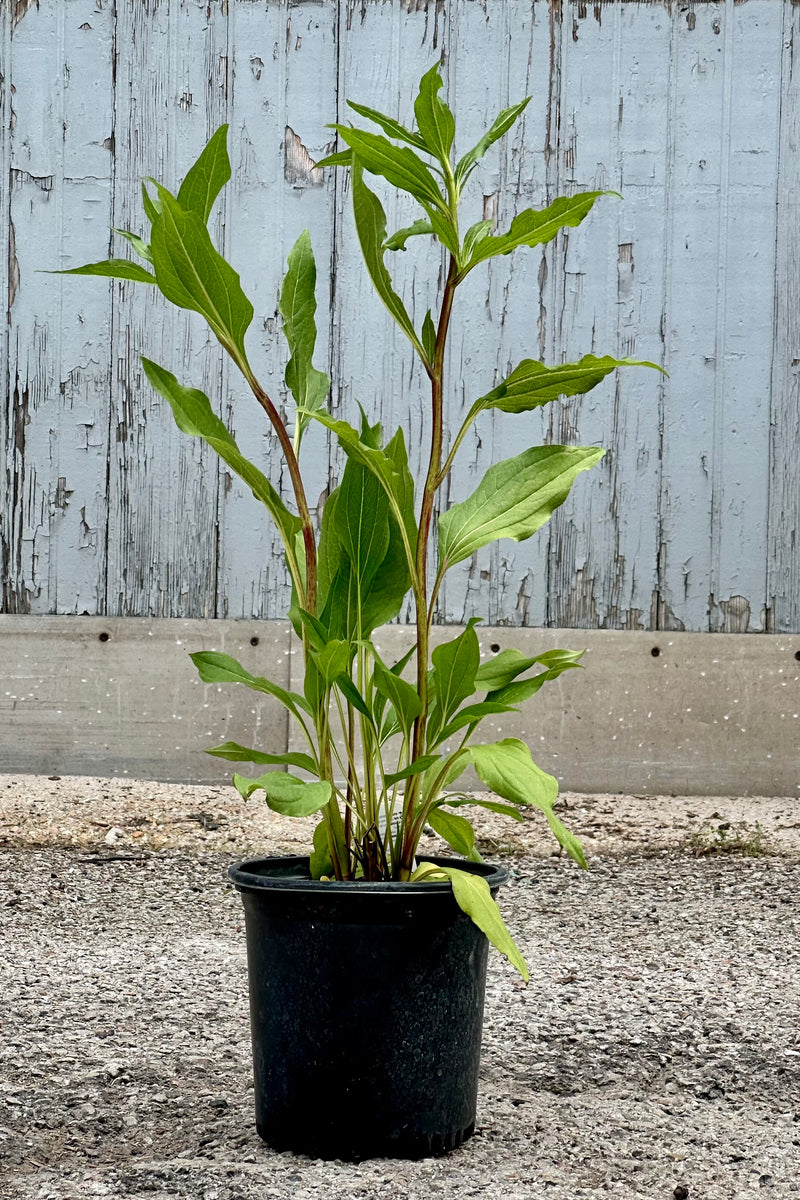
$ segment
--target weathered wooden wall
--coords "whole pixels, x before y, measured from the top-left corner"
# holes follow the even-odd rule
[[[405,346],[372,296],[357,252],[342,178],[309,170],[330,143],[326,122],[346,116],[346,95],[410,120],[412,85],[443,50],[449,94],[461,118],[461,144],[471,143],[497,109],[529,93],[534,97],[515,135],[487,157],[471,197],[474,208],[507,223],[517,209],[584,186],[617,189],[625,199],[600,202],[589,220],[550,247],[495,261],[463,291],[449,368],[452,418],[515,361],[529,354],[551,362],[591,351],[650,358],[669,369],[668,381],[639,370],[540,415],[484,417],[463,452],[452,496],[466,495],[485,465],[546,437],[609,446],[604,465],[579,480],[569,501],[538,540],[486,550],[449,578],[440,617],[456,624],[477,613],[492,623],[743,632],[800,630],[800,4],[786,0],[604,0],[326,0],[5,0],[0,11],[2,90],[0,285],[9,294],[0,385],[0,543],[4,613],[281,617],[288,591],[274,535],[250,496],[197,444],[182,437],[142,376],[138,355],[146,353],[210,392],[242,443],[280,481],[276,450],[238,381],[225,369],[198,320],[168,310],[135,285],[36,274],[108,256],[110,226],[142,227],[139,180],[150,173],[175,185],[215,127],[228,119],[234,175],[215,227],[256,307],[249,346],[265,380],[280,397],[285,352],[275,311],[285,253],[302,228],[310,227],[322,276],[318,318],[335,384],[332,405],[352,419],[357,398],[418,443],[425,393]],[[398,277],[418,323],[435,293],[440,264],[425,267],[420,245],[397,257]],[[310,493],[323,499],[341,466],[319,434],[309,439]]]

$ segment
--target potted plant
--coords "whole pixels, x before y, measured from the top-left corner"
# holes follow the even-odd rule
[[[305,749],[275,756],[228,741],[208,753],[257,768],[232,780],[245,800],[260,792],[272,810],[289,815],[319,814],[309,858],[262,858],[230,868],[246,912],[258,1132],[276,1148],[344,1158],[437,1153],[459,1144],[474,1128],[487,947],[489,939],[527,980],[526,966],[504,923],[494,898],[507,873],[482,862],[465,808],[473,804],[521,821],[523,809],[539,807],[566,853],[585,867],[581,847],[553,811],[559,787],[517,738],[485,743],[476,737],[483,718],[513,712],[548,681],[579,665],[580,652],[556,649],[530,658],[511,648],[482,664],[474,619],[454,638],[430,647],[436,602],[446,571],[498,538],[526,539],[535,533],[565,499],[576,476],[602,458],[599,447],[535,446],[489,468],[470,496],[440,513],[434,553],[434,510],[466,434],[480,413],[497,409],[515,419],[543,404],[587,391],[628,360],[590,356],[554,367],[526,358],[474,401],[456,431],[444,428],[445,363],[456,292],[467,276],[495,256],[547,243],[565,226],[578,226],[603,192],[582,192],[518,214],[503,233],[486,219],[460,229],[461,195],[480,158],[520,117],[527,99],[501,112],[478,143],[457,159],[454,154],[455,125],[436,66],[423,76],[414,105],[416,129],[354,102],[350,108],[378,130],[335,125],[345,148],[318,164],[348,170],[356,231],[371,284],[411,344],[430,385],[428,468],[421,492],[415,495],[402,428],[388,436],[362,412],[358,426],[333,417],[326,407],[330,379],[314,365],[316,271],[309,234],[303,233],[290,252],[279,304],[290,352],[284,380],[296,403],[289,427],[256,375],[244,341],[254,313],[236,272],[214,247],[206,226],[213,203],[230,176],[225,125],[215,133],[175,195],[154,180],[142,186],[150,239],[120,230],[142,259],[92,263],[70,272],[118,277],[157,287],[174,305],[200,313],[247,382],[279,442],[293,495],[289,504],[243,452],[204,394],[147,357],[141,361],[150,384],[166,399],[182,432],[204,439],[265,505],[280,531],[293,592],[289,616],[303,650],[303,692],[290,692],[219,652],[191,655],[204,682],[241,684],[280,700],[300,727]],[[433,269],[447,261],[440,306],[416,328],[394,287],[386,260],[419,236],[434,240]],[[301,468],[304,435],[311,422],[320,422],[338,440],[347,464],[317,523],[307,499]],[[372,634],[397,617],[410,591],[416,618],[416,644],[399,662],[383,662]],[[365,176],[377,176],[414,198],[420,218],[387,237],[384,208]],[[430,825],[462,858],[421,858],[418,843]],[[496,800],[452,790],[469,764]]]

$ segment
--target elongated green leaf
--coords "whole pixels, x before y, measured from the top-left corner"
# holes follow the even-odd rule
[[[433,229],[440,242],[447,248],[457,261],[460,259],[460,252],[457,228],[452,217],[449,212],[443,212],[430,205],[425,205]]]
[[[373,683],[376,691],[393,705],[404,732],[408,735],[416,717],[420,714],[422,706],[420,698],[415,687],[385,668],[381,661],[376,657],[373,675]]]
[[[250,488],[257,499],[267,507],[282,534],[285,546],[292,547],[302,527],[300,520],[289,511],[275,489],[263,473],[241,454],[234,438],[217,415],[213,412],[209,399],[203,392],[180,385],[174,375],[150,360],[142,357],[143,368],[151,384],[170,404],[176,423],[181,431],[190,435],[201,437]]]
[[[398,782],[424,772],[441,760],[441,756],[437,755],[425,755],[415,760],[402,770],[385,776],[385,782],[387,786],[391,786]]]
[[[470,269],[480,262],[498,255],[507,254],[521,246],[531,247],[548,243],[564,226],[578,226],[590,210],[598,197],[615,193],[595,191],[581,193],[572,197],[559,197],[549,206],[542,210],[526,209],[514,218],[507,233],[487,236],[475,248],[466,269]]]
[[[347,641],[332,638],[322,650],[312,653],[315,665],[327,687],[332,686],[335,681],[348,670],[352,656],[352,649]]]
[[[550,402],[561,396],[571,396],[588,392],[619,366],[643,366],[663,370],[656,364],[644,361],[587,355],[578,362],[548,367],[535,360],[527,359],[522,361],[503,382],[480,399],[479,403],[483,409],[496,408],[509,413],[525,412]]]
[[[285,380],[293,395],[297,406],[311,412],[324,404],[330,387],[329,376],[313,367],[312,361],[317,333],[315,320],[316,304],[315,292],[316,270],[309,231],[305,230],[296,241],[288,256],[288,270],[281,289],[279,308],[284,321],[284,331],[292,354],[286,366]],[[299,414],[297,418],[301,433],[311,417]]]
[[[435,349],[437,336],[430,309],[428,309],[423,323],[422,332],[422,339],[429,361],[432,362],[435,356]]]
[[[115,228],[115,232],[129,242],[140,256],[152,264],[152,258],[149,247],[141,237],[129,231],[119,228]]]
[[[553,834],[562,846],[579,865],[587,867],[580,843],[563,825],[552,810],[558,794],[558,781],[543,771],[533,761],[528,747],[518,739],[505,739],[494,744],[473,746],[466,749],[478,775],[495,794],[518,805],[534,805],[543,811]]]
[[[463,251],[463,259],[468,262],[471,258],[476,248],[480,243],[490,232],[493,224],[493,220],[485,219],[474,224],[469,228],[464,236]]]
[[[427,820],[432,829],[443,838],[452,849],[470,861],[480,862],[484,860],[475,846],[475,832],[469,820],[456,814],[446,811],[435,805],[428,814]]]
[[[116,278],[151,284],[156,284],[156,277],[138,264],[132,261],[123,259],[111,259],[74,268],[45,272],[46,273],[76,275],[87,275]]]
[[[173,196],[163,188],[159,188],[162,211],[152,226],[151,250],[158,286],[167,299],[178,306],[201,314],[222,344],[236,349],[242,360],[246,361],[244,338],[253,316],[253,307],[242,289],[239,276],[213,246],[206,225],[196,213],[184,211]]]
[[[524,960],[504,922],[498,906],[485,879],[467,872],[437,864],[423,864],[412,877],[412,881],[433,876],[440,872],[450,879],[456,901],[461,908],[482,931],[488,939],[508,960],[518,971],[525,982],[529,981],[529,972]]]
[[[148,220],[151,224],[156,220],[160,213],[161,206],[159,201],[151,197],[147,190],[146,183],[142,180],[141,188],[144,211]]]
[[[216,746],[206,749],[204,753],[231,761],[251,762],[262,765],[291,765],[308,771],[313,774],[317,774],[317,766],[309,755],[299,752],[291,752],[284,754],[270,754],[245,747],[235,742],[229,741]]]
[[[376,291],[394,319],[424,359],[425,354],[403,302],[394,290],[391,278],[384,262],[384,245],[386,238],[386,219],[383,207],[379,199],[369,188],[363,180],[363,170],[360,160],[354,155],[352,164],[351,179],[354,217],[357,233],[368,272]]]
[[[341,166],[350,167],[352,164],[352,151],[346,150],[328,155],[314,164],[315,169],[322,169],[333,166]]]
[[[466,750],[459,750],[452,758],[444,775],[439,784],[438,790],[448,787],[466,770],[470,763],[470,759]],[[432,799],[432,790],[442,769],[442,764],[438,763],[426,770],[423,786],[423,794],[426,799]]]
[[[513,705],[519,704],[536,694],[544,684],[555,679],[567,669],[582,669],[581,664],[572,662],[550,670],[543,671],[531,678],[523,680],[517,680],[501,688],[490,692],[488,698],[493,701]]]
[[[586,651],[573,651],[554,649],[532,657],[526,657],[517,649],[510,648],[500,652],[494,657],[481,665],[476,676],[476,683],[480,689],[489,692],[505,687],[517,677],[532,666],[539,664],[551,670],[576,664]]]
[[[435,232],[430,221],[421,217],[410,226],[400,229],[384,242],[383,249],[394,251],[406,251],[406,243],[410,237],[422,235],[431,235]]]
[[[449,807],[477,806],[492,812],[509,817],[518,822],[524,822],[525,818],[519,810],[512,805],[488,800],[468,795],[462,796],[452,796],[448,795],[441,802]]]
[[[604,451],[593,447],[552,446],[531,447],[520,455],[490,467],[475,492],[465,502],[454,504],[439,520],[440,558],[449,566],[463,560],[485,545],[504,537],[519,541],[529,538],[548,520],[554,510],[566,499],[573,481],[579,473],[593,466],[602,458]]]
[[[264,677],[254,677],[232,656],[216,651],[193,652],[189,656],[195,665],[202,681],[206,683],[240,683],[252,689],[275,697],[298,718],[301,710],[310,715],[311,711],[304,697],[296,693],[287,691]]]
[[[307,782],[283,772],[270,772],[256,779],[249,779],[239,775],[233,775],[233,784],[246,801],[257,790],[264,790],[268,807],[281,815],[301,817],[310,815],[321,810],[329,802],[331,795],[331,784],[325,781]]]
[[[313,839],[313,851],[310,857],[310,873],[312,878],[318,879],[324,876],[329,878],[333,876],[334,870],[330,852],[327,829],[324,821],[320,821],[314,828]]]
[[[439,97],[438,93],[442,87],[442,80],[437,65],[424,74],[420,82],[418,95],[414,104],[415,114],[419,130],[430,153],[439,159],[443,164],[448,163],[455,134],[455,121],[452,113],[447,104]]]
[[[511,702],[505,702],[491,698],[486,701],[467,706],[458,710],[452,720],[447,723],[436,736],[436,744],[446,741],[462,728],[471,725],[476,725],[487,716],[519,711]]]
[[[490,128],[472,149],[459,160],[455,170],[456,183],[460,191],[477,162],[491,145],[500,139],[516,121],[529,102],[531,97],[527,97],[522,101],[501,111],[495,119]]]
[[[441,193],[434,177],[424,162],[408,146],[397,147],[383,136],[336,123],[334,127],[365,169],[370,172],[381,176],[396,187],[412,195],[418,200],[442,208],[446,207]]]
[[[375,724],[373,715],[369,707],[358,689],[351,679],[346,675],[340,675],[336,681],[336,686],[342,693],[350,704],[352,704],[370,723],[374,730]]]
[[[360,115],[379,125],[390,138],[406,142],[423,150],[427,150],[426,143],[417,131],[410,130],[392,118],[375,110],[348,100],[347,105]]]
[[[465,699],[475,691],[475,677],[480,661],[480,651],[477,635],[474,629],[474,617],[459,636],[434,648],[431,655],[433,666],[432,683],[436,698],[435,712],[431,712],[429,721],[431,742],[443,725],[449,720]]]
[[[196,213],[203,223],[207,223],[213,204],[222,188],[231,177],[231,168],[226,145],[228,125],[224,123],[213,135],[195,163],[188,172],[179,190],[177,199],[179,204],[184,210]]]

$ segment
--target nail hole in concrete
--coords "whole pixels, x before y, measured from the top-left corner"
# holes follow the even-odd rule
[[[110,636],[108,632],[103,631],[99,635],[99,641],[106,642],[110,640]]]
[[[490,643],[490,649],[492,653],[498,653],[501,648],[499,643]]]
[[[795,652],[794,657],[797,661],[800,661],[800,650],[799,650]]]
[[[258,636],[255,636],[251,637],[250,642],[251,646],[257,646],[259,643],[259,638]]]
[[[659,646],[654,646],[651,650],[651,656],[655,657],[659,657],[661,652]]]

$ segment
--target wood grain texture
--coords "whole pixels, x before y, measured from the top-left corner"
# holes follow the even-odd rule
[[[605,445],[609,452],[537,538],[488,548],[453,570],[440,597],[438,620],[457,624],[477,614],[496,624],[737,632],[800,630],[800,501],[796,457],[800,426],[798,222],[800,6],[777,0],[711,0],[690,4],[626,0],[598,4],[475,0],[129,0],[42,0],[0,9],[3,83],[0,165],[2,292],[9,297],[0,390],[0,543],[3,612],[278,618],[289,588],[277,536],[257,503],[204,448],[181,434],[142,376],[138,358],[145,352],[205,391],[248,452],[285,492],[286,480],[263,416],[196,316],[172,311],[141,285],[41,275],[37,270],[106,257],[111,225],[142,230],[140,178],[151,173],[174,187],[216,126],[229,121],[233,179],[211,220],[214,235],[233,261],[256,308],[247,344],[257,373],[280,407],[287,405],[277,300],[287,252],[300,230],[310,228],[318,265],[318,365],[332,373],[332,410],[355,423],[359,400],[388,433],[404,428],[416,477],[422,479],[428,391],[405,340],[373,295],[357,248],[345,175],[311,167],[333,142],[327,121],[348,119],[348,96],[411,121],[412,85],[441,54],[463,148],[474,141],[501,107],[530,93],[532,100],[512,137],[490,151],[471,182],[465,220],[491,215],[503,229],[519,210],[589,186],[621,191],[543,250],[524,250],[475,270],[459,299],[447,372],[448,421],[455,427],[472,400],[527,355],[556,363],[591,352],[650,359],[668,368],[669,380],[644,370],[623,371],[590,394],[533,415],[484,414],[465,442],[445,502],[465,498],[488,465],[541,440]],[[425,238],[390,256],[396,282],[418,327],[441,293],[444,260],[430,262]],[[303,450],[310,505],[318,513],[344,465],[328,438],[313,429]],[[392,230],[418,213],[378,184]]]

